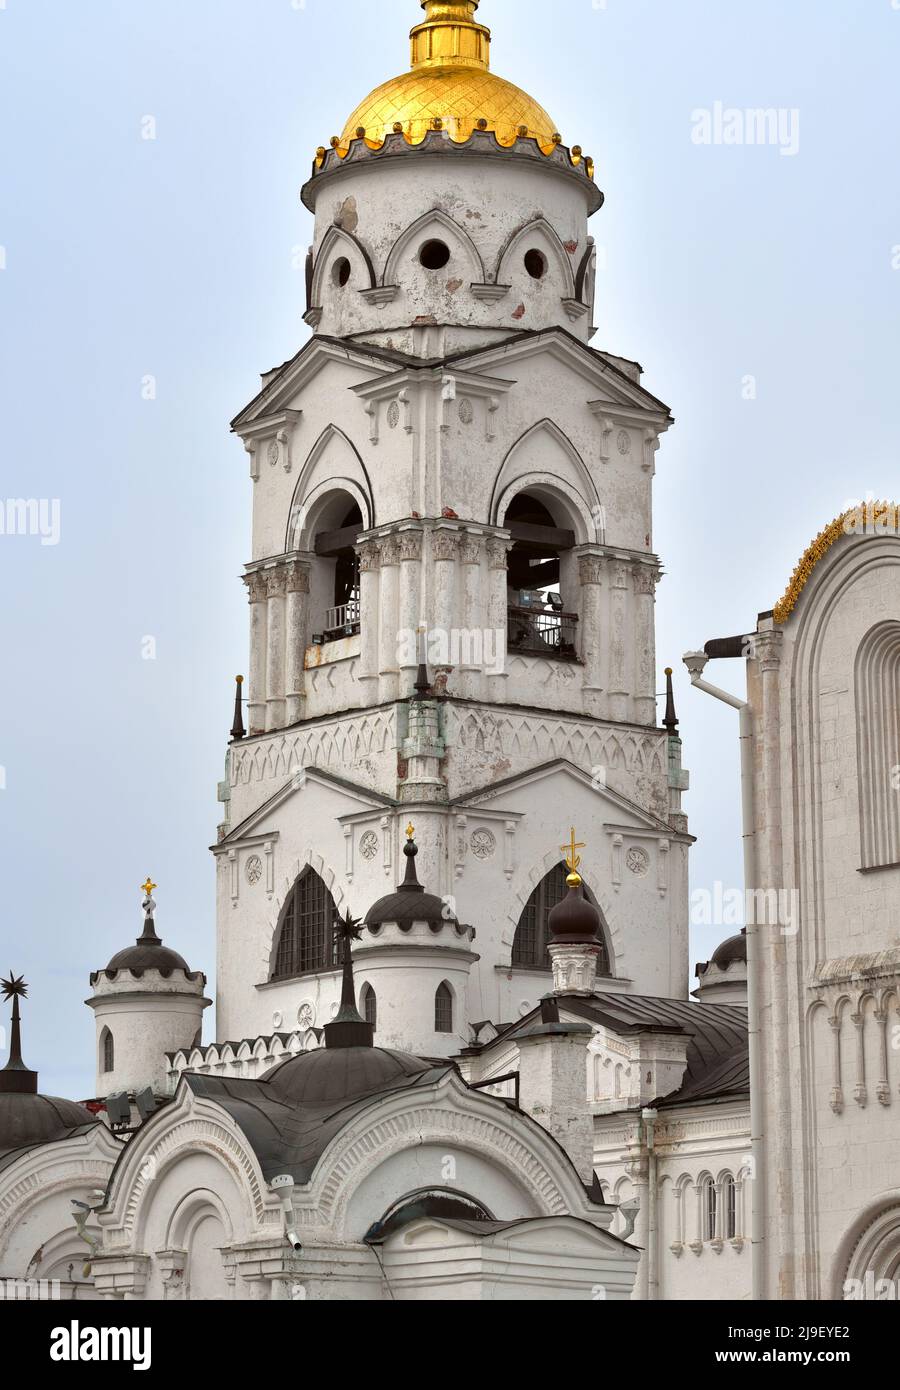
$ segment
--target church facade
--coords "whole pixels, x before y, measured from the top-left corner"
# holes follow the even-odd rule
[[[748,667],[746,802],[754,887],[798,896],[790,935],[777,915],[722,943],[690,992],[687,787],[671,681],[659,724],[652,496],[657,450],[673,419],[634,363],[594,347],[596,253],[589,222],[604,203],[592,162],[529,95],[494,74],[477,2],[424,4],[411,34],[411,70],[375,89],[316,158],[302,197],[315,222],[307,270],[306,342],[233,420],[252,478],[252,552],[245,569],[251,646],[218,795],[215,1041],[202,1044],[206,978],[159,938],[152,881],[146,880],[142,935],[91,977],[97,1093],[88,1109],[42,1097],[21,1058],[0,1075],[0,1279],[61,1281],[68,1296],[125,1299],[835,1298],[870,1265],[889,1283],[900,1268],[900,1167],[889,1146],[898,1090],[897,781],[898,542],[881,528],[839,529],[804,559],[787,597],[751,637],[711,642],[690,668],[700,688],[707,659],[740,655]]]

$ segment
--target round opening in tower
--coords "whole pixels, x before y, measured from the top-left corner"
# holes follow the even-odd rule
[[[341,288],[345,287],[350,280],[351,272],[351,266],[348,258],[342,257],[337,260],[333,269],[333,277],[335,285]]]
[[[429,240],[422,247],[419,254],[419,259],[422,266],[429,270],[436,271],[441,269],[447,265],[450,259],[450,251],[448,246],[440,240]]]
[[[531,249],[525,254],[524,261],[525,267],[529,275],[534,279],[539,280],[544,278],[548,268],[546,259],[542,252],[536,249]]]

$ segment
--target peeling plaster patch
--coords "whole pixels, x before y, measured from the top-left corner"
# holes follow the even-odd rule
[[[334,219],[336,225],[349,233],[354,233],[358,227],[359,221],[356,200],[353,196],[348,196],[343,201]]]
[[[480,220],[482,219],[482,214],[478,211],[471,210],[467,210],[465,215],[469,218],[472,218]]]
[[[564,243],[565,248],[568,253],[574,255],[578,249],[578,241],[569,241]]]
[[[464,284],[462,279],[455,278],[447,281],[447,289],[449,293],[453,294]]]
[[[502,759],[491,765],[491,770],[492,776],[499,779],[511,773],[513,765],[511,761],[506,759]]]
[[[524,316],[526,312],[526,308],[524,304],[520,304],[515,311],[513,311],[512,317],[517,320],[521,320]]]
[[[417,316],[414,320],[415,325],[437,326],[437,320],[433,314]]]

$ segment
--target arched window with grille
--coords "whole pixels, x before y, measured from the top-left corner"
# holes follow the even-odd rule
[[[553,867],[536,887],[522,912],[515,935],[512,952],[512,966],[525,968],[551,970],[551,962],[547,948],[550,939],[549,916],[552,909],[563,900],[568,891],[566,880],[569,870],[561,863]],[[609,952],[606,937],[606,925],[601,915],[603,940],[597,960],[597,976],[611,976]],[[584,885],[585,896],[594,901],[589,889]]]
[[[701,1190],[701,1205],[703,1224],[703,1239],[707,1241],[715,1240],[716,1236],[718,1205],[718,1196],[716,1184],[711,1176],[704,1179]]]
[[[443,981],[438,987],[435,996],[435,1031],[439,1033],[453,1033],[453,996],[449,986]]]
[[[113,1036],[109,1028],[104,1028],[101,1037],[100,1043],[101,1065],[102,1073],[107,1074],[112,1073],[114,1069],[114,1041]]]
[[[305,974],[336,969],[339,963],[338,942],[333,931],[337,911],[333,898],[323,880],[311,867],[307,867],[295,881],[282,908],[276,933],[276,942],[270,980],[282,980]]]
[[[360,999],[362,1013],[366,1022],[372,1026],[374,1031],[377,1027],[377,998],[375,990],[366,982],[362,987]]]
[[[725,1227],[725,1238],[734,1239],[737,1234],[737,1195],[735,1178],[729,1174],[724,1179],[722,1192]]]

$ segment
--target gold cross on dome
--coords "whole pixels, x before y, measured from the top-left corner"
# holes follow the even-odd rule
[[[586,847],[585,842],[576,842],[576,832],[573,826],[571,829],[571,837],[569,843],[560,847],[565,856],[565,862],[572,873],[577,872],[581,862],[580,856],[576,853],[578,849]]]
[[[150,897],[158,885],[152,882],[148,874],[146,882],[141,887],[146,897]]]

